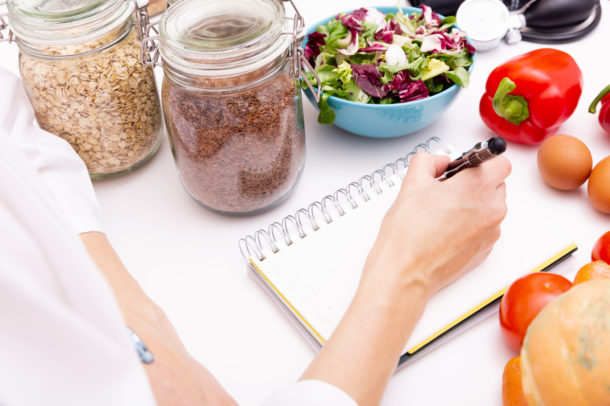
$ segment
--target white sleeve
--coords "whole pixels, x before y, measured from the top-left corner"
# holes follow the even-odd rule
[[[153,406],[155,402],[145,371],[139,360],[110,286],[89,255],[69,221],[70,213],[66,213],[42,182],[40,173],[33,169],[15,141],[0,126],[0,405],[44,406]]]
[[[284,406],[288,405],[293,406],[358,406],[356,402],[347,394],[340,389],[326,382],[315,380],[306,380],[297,382],[287,386],[274,394],[262,404],[265,406]]]
[[[19,79],[7,71],[0,68],[0,87],[5,93],[0,100],[0,128],[1,132],[6,132],[26,158],[32,167],[40,176],[42,182],[54,197],[74,229],[78,233],[89,231],[103,231],[101,212],[85,164],[66,141],[39,128],[34,125],[34,114]]]

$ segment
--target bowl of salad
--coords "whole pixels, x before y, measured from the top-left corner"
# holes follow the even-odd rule
[[[319,22],[310,29],[304,43],[304,55],[315,72],[318,79],[310,72],[305,73],[314,86],[319,78],[321,89],[320,101],[316,102],[313,94],[304,84],[305,94],[319,111],[318,122],[325,124],[333,124],[347,131],[367,137],[384,138],[403,136],[420,130],[434,122],[447,108],[454,99],[460,88],[468,86],[470,73],[475,59],[475,49],[470,43],[465,33],[455,26],[455,16],[445,17],[435,13],[427,5],[420,8],[410,7],[393,7],[361,8],[336,15]]]

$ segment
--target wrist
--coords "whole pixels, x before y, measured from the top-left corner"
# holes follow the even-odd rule
[[[432,265],[418,259],[414,256],[404,252],[398,253],[389,251],[385,248],[387,244],[374,245],[366,261],[358,290],[375,292],[379,296],[387,298],[395,302],[405,299],[405,292],[413,295],[425,302],[434,294],[434,284],[427,271]]]
[[[368,258],[363,275],[354,298],[355,305],[361,305],[369,308],[388,324],[392,325],[392,329],[401,335],[405,342],[424,310],[427,302],[432,293],[431,284],[425,273],[418,269],[418,265],[410,263],[399,266],[386,262]]]

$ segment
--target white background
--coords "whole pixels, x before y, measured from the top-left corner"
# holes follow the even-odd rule
[[[493,135],[479,119],[478,105],[489,71],[512,56],[543,46],[526,42],[510,46],[503,43],[495,50],[478,54],[469,88],[461,91],[447,112],[434,124],[420,132],[399,138],[383,140],[358,137],[334,127],[318,125],[317,111],[304,99],[307,145],[307,159],[303,174],[293,193],[284,204],[260,215],[249,217],[228,217],[206,210],[188,196],[180,183],[166,138],[155,158],[137,171],[122,178],[96,182],[95,187],[104,213],[109,236],[128,268],[151,296],[167,313],[190,351],[213,372],[229,392],[243,405],[256,405],[276,389],[295,380],[315,355],[315,351],[248,273],[237,248],[238,238],[253,232],[406,153],[415,145],[431,136],[439,136],[461,150]],[[495,314],[471,329],[395,374],[384,397],[382,405],[501,405],[501,375],[504,364],[513,355],[503,342]],[[530,208],[514,215],[523,225],[523,238],[527,240],[529,227],[535,227],[539,219],[555,222],[569,232],[580,249],[572,258],[558,267],[557,272],[570,275],[587,262],[595,239],[610,228],[610,215],[599,214],[589,203],[585,186],[574,192],[557,192],[544,184],[536,168],[536,148],[511,144],[505,154],[513,163],[513,173],[508,182],[509,202],[528,202]],[[610,136],[602,131],[595,117],[587,112],[588,105],[600,89],[610,83],[607,55],[610,20],[607,1],[602,0],[604,12],[600,26],[590,35],[577,42],[554,46],[570,53],[580,65],[584,79],[583,94],[574,115],[561,127],[561,132],[577,136],[589,146],[595,162],[610,154]],[[361,6],[393,5],[391,1],[295,0],[308,26],[337,12]],[[18,73],[16,45],[1,44],[0,65]]]

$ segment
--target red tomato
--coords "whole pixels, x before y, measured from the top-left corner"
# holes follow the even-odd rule
[[[537,272],[525,276],[518,279],[509,287],[501,301],[499,314],[503,337],[510,348],[519,354],[528,326],[542,309],[557,296],[569,290],[572,284],[569,280],[562,276],[557,274]]]
[[[608,231],[598,239],[594,246],[591,257],[592,257],[592,261],[602,260],[609,264],[610,264],[610,231]]]

